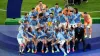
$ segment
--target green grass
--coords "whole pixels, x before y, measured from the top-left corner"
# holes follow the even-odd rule
[[[96,11],[100,11],[100,0],[88,0],[89,2],[88,3],[84,3],[84,2],[80,5],[78,5],[72,6],[78,8],[80,12],[81,11],[85,12],[83,11],[89,12]],[[32,7],[35,7],[38,3],[39,0],[23,0],[22,9],[20,10],[25,11],[30,11]],[[64,8],[64,0],[42,0],[44,4],[45,4],[50,7],[54,6],[55,3],[58,2],[60,6],[60,7]],[[6,19],[6,12],[2,11],[0,11],[0,24],[4,24],[4,23]],[[7,1],[9,0],[0,0],[0,9],[6,9]],[[93,17],[99,17],[100,19],[100,12],[93,12],[95,13],[91,13],[89,14]],[[23,12],[22,14],[24,14]]]
[[[0,11],[0,24],[4,24],[4,23],[6,19],[6,12],[4,11]],[[9,0],[0,0],[0,9],[6,9],[7,1]]]

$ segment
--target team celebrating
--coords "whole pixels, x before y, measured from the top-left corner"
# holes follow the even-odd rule
[[[19,22],[20,24],[18,31],[19,31],[17,37],[17,38],[19,45],[19,50],[20,54],[23,54],[24,51],[27,46],[27,52],[37,53],[38,45],[39,42],[43,43],[41,44],[43,45],[38,47],[41,47],[41,52],[43,53],[47,53],[49,52],[48,43],[50,42],[52,53],[59,52],[60,52],[60,49],[64,54],[64,56],[66,56],[68,52],[69,54],[71,50],[72,52],[73,50],[73,52],[77,50],[77,48],[75,48],[76,44],[75,44],[77,39],[79,39],[74,35],[76,34],[76,30],[74,30],[78,27],[82,28],[80,27],[82,27],[81,19],[81,15],[84,19],[84,28],[82,32],[84,32],[83,36],[86,37],[87,37],[91,38],[92,30],[92,19],[88,13],[86,12],[79,12],[77,8],[71,8],[73,7],[64,8],[62,11],[62,8],[58,6],[60,5],[57,2],[54,7],[50,8],[44,4],[43,5],[42,1],[39,1],[39,3],[34,9],[33,7],[29,13],[25,13],[24,15]],[[87,36],[86,29],[87,28],[88,28],[89,36]],[[70,42],[72,42],[72,49],[70,46]],[[66,47],[66,48],[63,47],[65,43]],[[80,39],[80,41],[83,41],[83,39]],[[46,50],[43,49],[47,48],[46,49]],[[59,43],[59,47],[58,45]],[[66,51],[67,49],[67,53]],[[83,43],[84,45],[84,42]],[[54,50],[55,49],[57,50]]]

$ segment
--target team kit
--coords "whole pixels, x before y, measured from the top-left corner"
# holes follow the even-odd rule
[[[28,48],[27,52],[36,53],[37,53],[37,48],[41,47],[41,52],[44,53],[48,53],[49,51],[48,44],[50,41],[51,51],[52,53],[59,52],[60,52],[60,49],[64,54],[64,56],[65,56],[69,53],[71,52],[69,51],[76,51],[75,48],[75,40],[76,42],[75,35],[75,28],[77,28],[79,26],[83,27],[82,26],[81,19],[81,15],[84,19],[84,37],[88,37],[91,38],[92,26],[92,20],[90,16],[87,12],[79,12],[77,8],[68,7],[63,9],[61,7],[60,8],[58,3],[56,3],[54,7],[48,8],[48,6],[46,6],[46,5],[41,2],[43,1],[39,1],[39,3],[34,9],[33,7],[29,13],[25,13],[24,15],[19,22],[20,24],[19,28],[18,29],[17,39],[19,44],[19,50],[20,54],[23,54],[26,47]],[[89,30],[89,35],[87,36],[86,32],[86,28],[90,29]],[[38,46],[39,41],[40,42],[42,43],[42,46]],[[70,42],[74,43],[71,45],[72,47],[71,49],[70,47]],[[66,48],[63,47],[65,43],[66,47]],[[59,47],[58,45],[59,43]],[[47,50],[44,50],[45,49]],[[57,50],[54,50],[55,49]],[[65,51],[66,50],[68,51]]]

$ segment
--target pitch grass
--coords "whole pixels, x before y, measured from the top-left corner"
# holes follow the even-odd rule
[[[82,11],[85,12],[83,11],[89,12],[96,11],[100,11],[100,0],[87,0],[90,2],[86,3],[84,2],[80,5],[78,5],[72,6],[77,8],[80,10],[78,11]],[[38,3],[39,0],[23,0],[22,9],[20,10],[25,11],[30,11],[32,7],[35,7]],[[53,7],[56,2],[59,3],[60,7],[64,8],[64,0],[42,0],[44,4],[45,4],[49,7]],[[0,11],[0,24],[4,24],[4,23],[6,19],[6,12],[2,11]],[[9,0],[0,0],[0,9],[5,9],[6,11],[7,1]],[[100,12],[94,12],[89,14],[93,17],[99,17],[100,19]],[[22,14],[24,14],[23,12]]]

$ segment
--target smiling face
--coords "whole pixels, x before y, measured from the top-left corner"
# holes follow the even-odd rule
[[[63,13],[59,13],[59,16],[63,15],[61,14]]]
[[[42,9],[42,12],[45,13],[47,11],[44,9]]]
[[[34,9],[30,10],[33,12],[36,10]]]
[[[41,29],[39,27],[38,32],[41,32]]]
[[[84,14],[84,17],[87,18],[88,16],[88,14]]]
[[[39,5],[42,5],[43,4],[41,0],[39,3]]]
[[[53,14],[50,14],[51,19],[53,16]]]
[[[81,27],[82,23],[78,23],[77,26],[80,27]]]
[[[70,12],[69,15],[71,16],[73,12]]]
[[[26,13],[24,15],[25,17],[29,17],[27,16],[30,14]]]
[[[55,5],[55,8],[59,8],[59,5]]]

